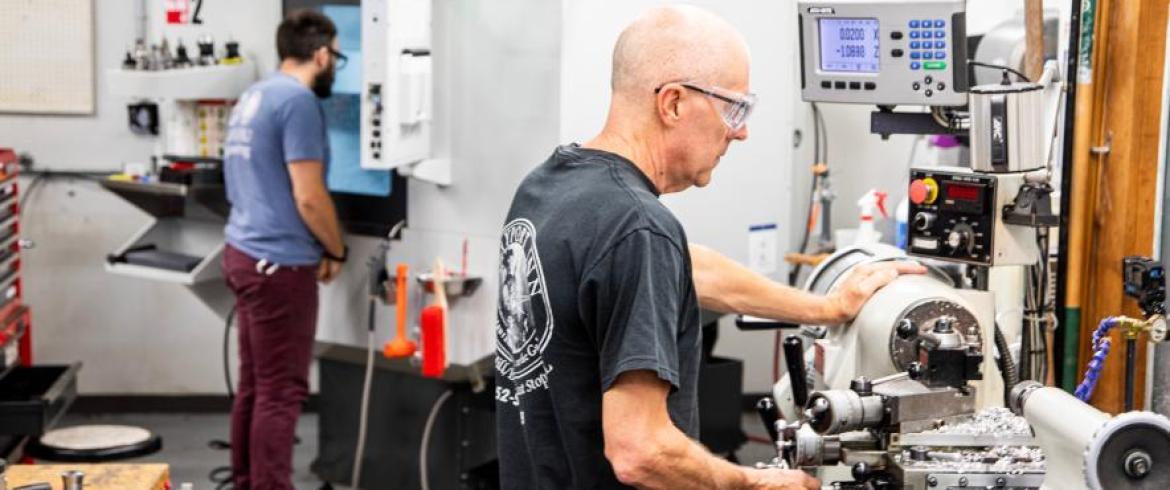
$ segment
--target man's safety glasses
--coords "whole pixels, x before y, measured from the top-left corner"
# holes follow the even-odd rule
[[[340,71],[347,65],[348,59],[346,55],[339,51],[334,49],[330,46],[325,46],[328,50],[330,54],[334,57],[335,61],[335,71]]]
[[[720,114],[725,124],[733,131],[737,131],[743,128],[757,101],[757,95],[750,93],[742,94],[716,87],[706,87],[690,82],[677,82],[682,86],[688,89],[696,91],[724,103],[724,107]],[[662,85],[654,90],[656,94],[661,91]]]

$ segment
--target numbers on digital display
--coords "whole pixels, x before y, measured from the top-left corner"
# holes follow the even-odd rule
[[[861,18],[823,18],[819,20],[821,64],[821,70],[832,72],[863,73],[877,73],[880,69],[880,26],[877,19]]]

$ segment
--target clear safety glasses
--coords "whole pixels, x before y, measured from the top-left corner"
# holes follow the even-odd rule
[[[717,87],[707,87],[690,82],[676,82],[685,88],[696,91],[723,103],[723,109],[720,114],[725,124],[733,131],[738,131],[744,127],[757,101],[757,95],[750,93],[743,94]],[[654,90],[656,94],[661,90],[661,86]]]

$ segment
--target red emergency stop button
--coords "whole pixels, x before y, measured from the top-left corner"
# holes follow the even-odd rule
[[[938,193],[938,183],[933,179],[928,177],[924,179],[917,179],[911,182],[909,190],[909,198],[915,205],[926,204],[931,204],[937,199]]]

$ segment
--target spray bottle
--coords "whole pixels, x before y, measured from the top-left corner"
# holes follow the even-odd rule
[[[871,189],[862,196],[857,203],[860,211],[859,226],[854,241],[854,245],[862,245],[876,243],[880,242],[881,234],[875,229],[874,214],[875,209],[879,211],[883,217],[888,218],[888,213],[885,206],[886,193]]]

